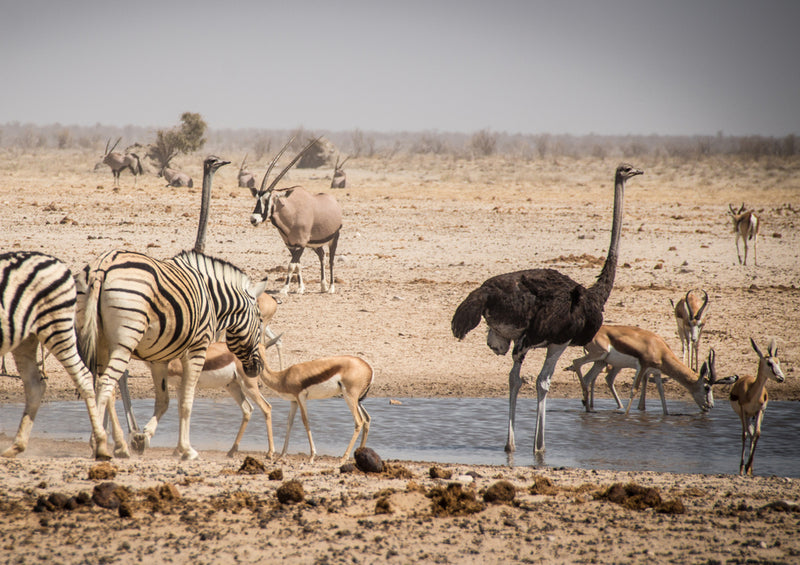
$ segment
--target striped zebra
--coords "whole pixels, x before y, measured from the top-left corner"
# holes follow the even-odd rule
[[[189,425],[196,384],[203,366],[208,346],[218,332],[225,332],[227,346],[242,363],[246,374],[254,376],[258,375],[263,365],[257,347],[262,330],[260,315],[255,298],[265,290],[266,281],[251,283],[247,275],[231,264],[194,251],[185,251],[169,260],[161,261],[140,253],[116,250],[106,253],[85,268],[79,282],[79,319],[83,319],[79,329],[84,356],[95,374],[100,374],[97,396],[98,412],[103,415],[107,407],[111,416],[116,456],[130,456],[113,404],[115,387],[133,357],[149,363],[155,388],[156,400],[154,414],[140,435],[133,437],[133,446],[142,451],[149,442],[169,404],[168,384],[168,362],[173,359],[181,359],[184,369],[178,396],[179,410],[179,437],[177,451],[184,459],[195,459],[198,453],[190,446]]]
[[[36,345],[41,342],[63,366],[74,382],[86,404],[94,437],[95,455],[97,459],[110,459],[106,444],[106,434],[102,427],[96,406],[91,374],[81,359],[76,341],[75,323],[76,287],[72,274],[65,264],[54,257],[36,252],[19,251],[0,255],[0,354],[12,353],[25,390],[25,409],[13,445],[1,453],[6,457],[13,457],[26,449],[32,427],[46,387],[46,382],[38,369]]]

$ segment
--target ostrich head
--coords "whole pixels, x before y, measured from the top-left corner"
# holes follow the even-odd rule
[[[618,165],[616,170],[615,181],[624,181],[634,176],[641,175],[645,172],[640,169],[634,168],[631,164],[627,163],[622,163]]]

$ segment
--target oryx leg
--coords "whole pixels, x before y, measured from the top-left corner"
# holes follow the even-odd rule
[[[339,238],[339,232],[337,231],[330,243],[328,247],[329,261],[329,269],[330,283],[327,292],[333,294],[335,291],[334,260]]]
[[[289,249],[291,254],[291,258],[284,287],[279,291],[283,294],[288,294],[291,280],[293,274],[296,274],[298,282],[298,293],[303,295],[305,288],[302,278],[300,260],[305,248],[301,246],[291,246]]]
[[[320,265],[320,276],[321,292],[324,293],[328,292],[329,286],[326,279],[325,272],[325,266],[324,262],[325,256],[325,250],[324,246],[321,246],[313,248],[315,252],[319,259]]]

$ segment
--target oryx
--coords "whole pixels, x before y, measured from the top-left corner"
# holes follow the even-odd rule
[[[109,150],[110,138],[108,139],[102,159],[102,163],[106,164],[111,168],[114,179],[114,187],[118,186],[121,172],[127,167],[134,176],[134,187],[139,175],[143,173],[143,168],[139,156],[131,152],[121,153],[114,150],[122,139],[120,136]]]
[[[291,254],[291,258],[284,287],[280,291],[284,294],[288,293],[292,275],[296,273],[298,282],[298,293],[303,293],[305,288],[302,278],[299,260],[306,248],[313,248],[319,258],[320,265],[321,291],[333,293],[335,280],[333,270],[335,253],[342,223],[342,213],[339,204],[332,195],[323,193],[313,195],[300,186],[275,189],[276,184],[307,150],[317,142],[318,138],[307,145],[280,173],[266,188],[269,174],[277,161],[292,141],[288,142],[276,156],[268,167],[258,191],[251,188],[251,192],[256,199],[256,204],[250,218],[251,224],[256,226],[268,219],[277,229]],[[330,284],[326,282],[324,260],[324,248],[327,244],[329,251]]]

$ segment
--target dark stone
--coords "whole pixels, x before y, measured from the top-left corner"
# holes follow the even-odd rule
[[[117,484],[112,482],[106,482],[95,486],[93,490],[92,500],[96,505],[104,508],[113,509],[119,508],[121,501],[116,491],[119,488]]]
[[[263,463],[250,456],[246,456],[242,465],[237,472],[240,474],[262,474],[266,472],[266,468]]]
[[[381,458],[375,451],[370,448],[364,447],[359,447],[354,451],[354,456],[356,467],[360,470],[366,473],[379,473],[383,471],[384,466]]]
[[[429,471],[430,478],[435,479],[451,479],[452,475],[452,471],[443,469],[436,466],[432,466]]]
[[[271,471],[268,476],[269,480],[271,480],[278,481],[283,480],[283,473],[282,469],[278,468]]]
[[[69,497],[61,493],[51,493],[48,498],[48,500],[53,507],[59,509],[65,509],[69,501]]]
[[[502,480],[493,484],[487,488],[483,495],[484,501],[488,503],[509,503],[514,500],[516,493],[516,488],[510,481]]]
[[[115,478],[117,470],[113,465],[107,462],[102,462],[90,468],[88,476],[90,480],[109,480]]]
[[[305,495],[302,483],[296,480],[291,480],[282,484],[276,491],[276,495],[280,503],[285,504],[290,504],[302,502]]]

